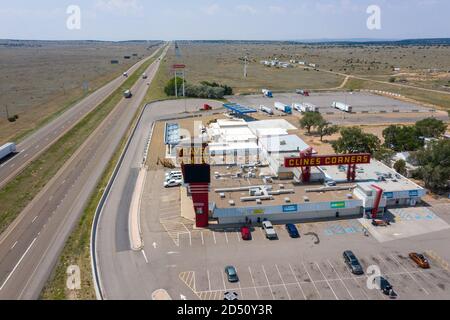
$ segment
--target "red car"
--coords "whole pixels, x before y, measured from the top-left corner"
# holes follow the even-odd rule
[[[251,232],[249,227],[242,227],[241,229],[241,233],[242,239],[246,241],[251,240]]]

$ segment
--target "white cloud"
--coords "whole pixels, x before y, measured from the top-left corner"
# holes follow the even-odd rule
[[[137,12],[143,9],[142,5],[139,2],[139,0],[96,0],[95,7],[102,10],[107,11],[113,11],[123,13]]]
[[[269,6],[269,11],[273,14],[284,14],[288,11],[284,8],[279,6]]]
[[[253,7],[252,6],[245,4],[241,4],[243,5],[239,5],[235,8],[240,12],[255,15],[257,12],[257,10]]]
[[[218,4],[214,4],[210,5],[201,9],[201,11],[208,15],[214,15],[219,12],[221,8],[220,7]]]

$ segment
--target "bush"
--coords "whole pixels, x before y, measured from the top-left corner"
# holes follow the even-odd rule
[[[170,79],[164,89],[164,93],[165,92],[167,96],[175,96],[175,77],[171,79]],[[177,88],[180,95],[180,93],[182,94],[181,90],[183,83],[183,79],[179,77],[177,77],[176,80]]]

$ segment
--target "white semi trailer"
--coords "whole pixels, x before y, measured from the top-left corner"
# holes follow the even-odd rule
[[[332,105],[332,107],[340,110],[346,112],[351,113],[353,110],[352,106],[346,104],[341,102],[333,102]]]
[[[274,113],[272,109],[263,105],[260,105],[260,111],[261,111],[270,115],[273,115]]]
[[[274,105],[275,109],[276,109],[284,113],[288,114],[292,114],[292,107],[283,103],[279,102],[275,102]]]
[[[297,110],[297,111],[302,113],[311,112],[319,112],[319,107],[309,103],[294,103],[293,105],[293,109]]]
[[[6,144],[0,147],[0,160],[16,152],[16,147],[15,143],[6,143]]]

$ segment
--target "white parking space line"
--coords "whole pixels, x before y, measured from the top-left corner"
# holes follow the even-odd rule
[[[340,300],[339,299],[331,285],[326,277],[321,270],[319,265],[317,264],[319,263],[314,262],[318,268],[319,271],[332,291],[333,295],[335,296],[336,300]]]
[[[259,301],[260,299],[260,297],[257,290],[255,281],[254,280],[253,274],[252,273],[250,265],[248,268],[249,272],[253,285],[256,295],[258,299]]]
[[[278,265],[275,265],[276,268],[279,276],[282,282],[286,292],[289,299],[289,300],[293,300],[292,299],[290,295],[285,282],[278,267]]]
[[[352,274],[351,277],[355,283],[360,289],[360,290],[366,298],[367,300],[371,300],[370,299],[368,295],[362,287],[361,288],[357,280],[357,277]],[[342,263],[343,266],[347,268],[348,267],[344,264],[346,263]]]
[[[149,264],[149,260],[147,258],[146,254],[144,250],[142,250],[142,253],[145,260],[147,264]]]
[[[421,285],[417,280],[411,273],[411,272],[406,269],[395,257],[394,255],[391,255],[392,259],[398,264],[413,281],[416,282],[416,283],[426,295],[429,295],[429,292],[423,287]]]
[[[310,280],[319,296],[320,299],[322,299],[322,297],[319,290],[318,289],[314,281],[308,271],[303,261],[302,263],[303,267],[307,274]]]
[[[226,240],[227,245],[229,242],[228,238],[227,233],[225,230],[224,232]]]
[[[352,300],[356,300],[355,299],[351,293],[350,291],[345,284],[343,280],[338,273],[334,267],[328,259],[327,261],[331,267],[333,271],[337,276],[350,296]]]
[[[219,272],[221,273],[224,289],[226,292],[227,290],[225,281],[224,272]]]
[[[238,284],[239,290],[243,301],[244,298],[243,292],[240,282],[240,281],[239,279]],[[235,267],[237,274],[239,274],[238,269]]]
[[[304,298],[304,300],[307,300],[306,296],[301,286],[299,281],[298,280],[297,276],[296,276],[294,271],[290,263],[289,266],[292,274],[296,280],[298,286]]]
[[[214,231],[212,232],[213,236],[214,244],[217,244],[215,233]]]
[[[241,236],[237,231],[236,233],[238,242],[241,242]]]
[[[207,274],[208,286],[208,290],[211,291],[211,285],[210,278],[210,274],[209,270],[207,270]]]
[[[202,245],[204,245],[205,244],[204,240],[204,236],[202,231],[201,233],[201,237]]]
[[[274,296],[272,288],[268,278],[267,274],[265,270],[264,265],[262,265],[262,269],[264,274],[269,287],[269,289],[273,298],[273,300],[275,300],[275,296]]]

